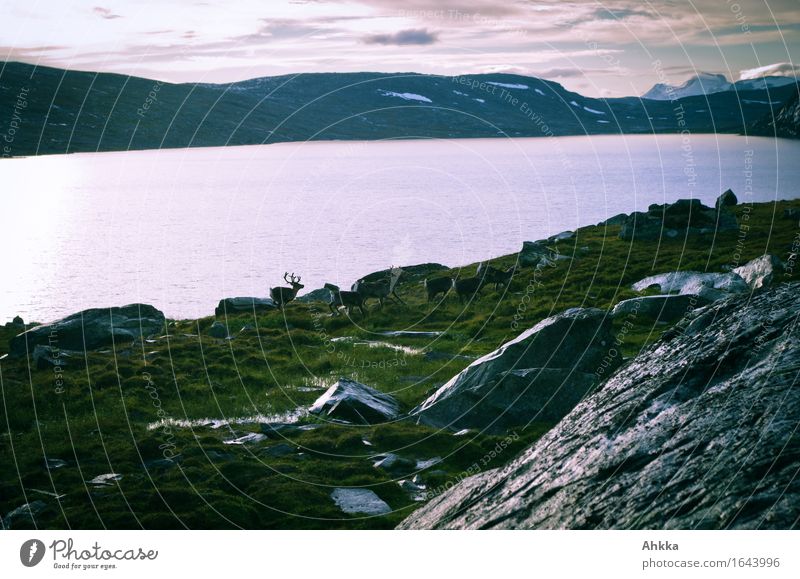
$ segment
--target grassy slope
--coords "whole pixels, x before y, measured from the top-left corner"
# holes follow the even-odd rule
[[[255,425],[214,428],[207,426],[147,430],[158,418],[154,397],[167,417],[184,419],[280,413],[312,402],[339,376],[349,376],[395,395],[408,410],[478,356],[486,353],[547,316],[570,307],[608,307],[633,295],[630,284],[648,275],[674,269],[717,271],[769,252],[787,259],[799,223],[781,218],[785,207],[800,207],[800,201],[736,207],[737,214],[749,214],[747,235],[736,232],[710,237],[631,243],[617,239],[618,227],[581,228],[576,239],[559,243],[558,252],[575,258],[535,272],[530,268],[519,273],[508,293],[486,291],[480,299],[464,307],[452,296],[437,304],[426,304],[419,282],[400,285],[407,307],[392,305],[361,318],[327,317],[325,305],[292,303],[285,314],[241,315],[227,319],[234,340],[216,340],[206,334],[214,318],[170,322],[168,338],[88,354],[85,360],[72,358],[64,371],[65,393],[56,394],[54,371],[29,368],[27,360],[4,359],[0,364],[2,394],[0,418],[0,516],[23,503],[41,499],[48,505],[38,522],[50,528],[220,528],[233,526],[268,528],[390,528],[406,516],[416,504],[396,483],[396,478],[372,466],[369,455],[391,451],[410,458],[443,457],[443,461],[423,474],[430,489],[444,485],[478,463],[482,469],[500,466],[552,426],[538,423],[520,434],[509,449],[481,464],[503,438],[472,434],[458,437],[405,422],[368,427],[327,425],[284,441],[270,440],[242,446],[224,445],[223,441],[259,428]],[[329,496],[332,486],[368,486],[392,506],[395,512],[378,518],[342,515]],[[626,333],[623,355],[630,356],[659,337],[665,325],[645,323]],[[172,444],[181,457],[178,468],[145,468],[144,463],[161,458],[164,443]],[[375,332],[404,329],[445,331],[439,338],[385,338]],[[109,471],[124,475],[118,485],[96,488],[83,482]],[[301,451],[275,458],[267,452],[285,441]],[[357,340],[376,340],[414,349],[408,354],[386,346],[367,347]],[[43,467],[44,457],[68,460],[69,466],[49,472]],[[0,356],[14,332],[0,327]],[[496,259],[494,265],[511,265],[516,255]],[[350,341],[325,342],[324,337],[351,337]],[[463,357],[426,356],[419,350]],[[519,309],[526,291],[531,298],[523,310]],[[38,491],[64,494],[59,500]],[[474,264],[459,273],[472,276]]]

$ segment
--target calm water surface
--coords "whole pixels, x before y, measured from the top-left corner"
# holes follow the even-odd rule
[[[721,191],[731,187],[743,202],[800,197],[800,141],[708,135],[544,138],[540,139],[321,143],[52,156],[0,161],[3,195],[0,204],[0,246],[4,248],[3,281],[0,287],[0,324],[20,313],[27,320],[47,321],[89,307],[145,302],[158,306],[170,317],[185,318],[211,315],[220,297],[246,295],[265,296],[287,270],[301,275],[308,291],[330,281],[346,287],[361,275],[388,267],[433,261],[454,266],[518,251],[523,240],[533,240],[602,220],[610,216],[690,196],[711,204]]]

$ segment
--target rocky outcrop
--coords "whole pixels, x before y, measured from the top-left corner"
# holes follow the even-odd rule
[[[546,319],[496,350],[475,361],[444,385],[410,413],[411,417],[424,424],[457,430],[472,428],[498,433],[526,425],[533,421],[557,421],[573,408],[592,388],[596,371],[604,362],[613,341],[610,318],[604,310],[575,308]],[[611,364],[619,363],[615,357]]]
[[[783,265],[780,259],[775,256],[769,254],[765,254],[737,268],[733,269],[733,273],[739,275],[748,285],[751,289],[756,290],[771,284],[778,273],[782,271]]]
[[[215,310],[215,316],[220,316],[231,315],[239,313],[259,313],[273,310],[277,307],[274,301],[269,298],[245,297],[235,297],[231,298],[226,298],[221,300]]]
[[[672,204],[656,205],[650,205],[647,212],[635,212],[629,215],[622,225],[619,235],[622,240],[656,240],[662,238],[677,238],[692,234],[707,234],[738,230],[738,223],[734,215],[722,206],[717,209],[706,207],[697,199],[681,199]]]
[[[215,338],[219,339],[223,339],[228,337],[229,335],[227,327],[223,323],[219,321],[215,321],[209,329],[208,331],[208,335]]]
[[[800,366],[800,283],[775,286],[752,296],[722,301],[689,315],[666,337],[650,347],[610,378],[599,391],[587,398],[545,436],[507,466],[470,477],[428,503],[403,522],[400,528],[745,529],[788,529],[796,526],[800,512],[800,434],[800,390],[797,383]]]
[[[390,506],[384,501],[373,491],[369,489],[355,488],[336,488],[331,493],[331,497],[335,503],[344,513],[353,514],[371,515],[373,516],[386,514],[392,511]]]
[[[752,135],[761,135],[788,138],[800,138],[800,90],[784,104],[784,105],[776,114],[770,113],[763,118],[753,124],[747,132]]]
[[[723,193],[716,199],[715,206],[717,210],[726,207],[736,206],[738,203],[738,199],[734,192],[730,189],[728,189]]]
[[[163,333],[165,329],[165,315],[153,306],[142,304],[133,304],[122,307],[102,308],[85,310],[49,324],[35,327],[13,338],[9,344],[12,355],[21,356],[34,351],[37,345],[48,346],[52,349],[79,351],[93,350],[105,346],[123,343],[128,344],[135,340],[142,340],[152,335]]]
[[[376,390],[358,382],[341,377],[338,382],[329,388],[310,408],[309,412],[314,414],[323,415],[329,418],[357,424],[373,424],[387,422],[398,418],[400,414],[399,404],[394,397]]]
[[[534,267],[540,264],[548,264],[558,260],[561,257],[557,251],[549,247],[540,241],[524,241],[522,249],[519,254],[518,259],[519,264],[524,267]]]
[[[710,302],[696,294],[685,294],[683,295],[661,295],[647,296],[629,299],[618,303],[612,310],[612,317],[640,318],[654,321],[671,322],[679,320],[690,311],[708,304]]]
[[[322,302],[327,304],[331,301],[332,293],[330,289],[326,288],[319,288],[296,298],[296,302],[305,303]]]

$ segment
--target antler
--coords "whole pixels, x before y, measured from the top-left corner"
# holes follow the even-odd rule
[[[294,273],[292,273],[291,276],[291,282],[289,283],[299,283],[301,278],[300,277],[300,276],[295,277]]]
[[[286,281],[287,283],[291,283],[289,279],[287,279],[287,276],[290,274],[287,272],[286,271],[283,277],[285,282]]]

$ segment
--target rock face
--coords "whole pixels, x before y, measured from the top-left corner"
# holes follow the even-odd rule
[[[800,511],[800,438],[796,429],[800,419],[800,390],[796,381],[800,370],[800,283],[776,286],[756,295],[718,302],[681,320],[672,335],[651,346],[612,377],[596,392],[576,407],[562,422],[506,467],[470,477],[421,508],[402,523],[400,528],[749,529],[789,529],[796,525]]]
[[[38,345],[49,346],[56,349],[79,351],[91,350],[121,342],[126,343],[164,332],[165,328],[165,317],[163,313],[152,306],[143,304],[134,304],[121,307],[90,309],[74,314],[55,322],[33,328],[13,338],[9,344],[12,355],[21,356],[34,349]]]
[[[748,132],[753,135],[761,135],[788,138],[800,138],[800,90],[795,93],[794,97],[789,99],[779,111],[773,116],[772,112],[753,124]]]
[[[384,501],[373,491],[368,489],[352,488],[336,488],[331,492],[331,497],[339,508],[344,512],[350,514],[379,515],[385,514],[391,512],[390,506]]]
[[[457,430],[472,428],[498,433],[526,425],[532,421],[557,421],[567,413],[592,389],[595,373],[607,357],[613,341],[610,318],[605,311],[596,309],[571,309],[543,321],[493,352],[475,361],[439,389],[410,413],[420,423]],[[613,358],[612,364],[618,363],[618,358]]]
[[[781,271],[783,266],[781,260],[774,255],[766,254],[755,259],[740,267],[734,269],[733,272],[739,275],[748,285],[751,289],[756,290],[771,284],[776,274]]]
[[[232,314],[246,312],[252,313],[255,312],[263,312],[272,310],[277,307],[274,301],[269,298],[245,297],[234,297],[232,298],[226,298],[221,300],[215,310],[215,316],[223,316],[227,314]]]
[[[612,310],[612,317],[622,317],[627,316],[644,318],[655,321],[672,322],[680,319],[690,311],[708,304],[708,300],[692,293],[683,295],[659,295],[634,298],[620,302]]]
[[[341,377],[338,382],[329,388],[310,408],[309,412],[325,416],[332,419],[336,419],[358,424],[373,424],[391,421],[399,417],[400,413],[399,403],[391,396],[378,391],[358,382]]]
[[[672,204],[656,205],[651,205],[646,212],[635,212],[629,215],[623,224],[619,236],[622,240],[656,240],[660,238],[674,238],[683,237],[689,234],[704,234],[736,230],[739,226],[735,216],[723,207],[716,209],[705,206],[697,199],[681,199]]]
[[[296,298],[295,301],[302,303],[323,302],[327,304],[331,301],[331,297],[332,293],[330,289],[326,288],[319,288]]]

